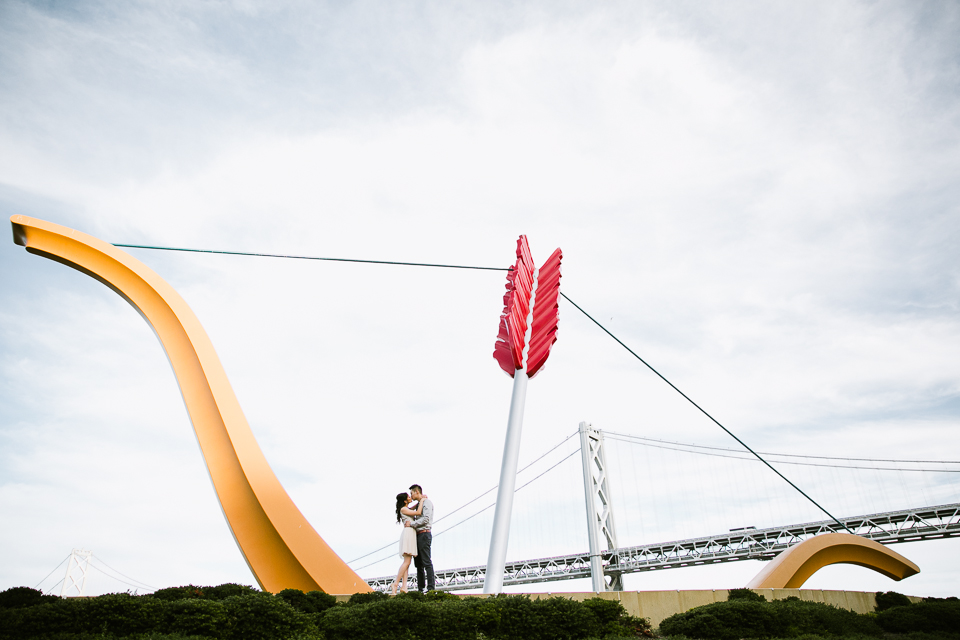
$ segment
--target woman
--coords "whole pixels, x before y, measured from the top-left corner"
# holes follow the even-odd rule
[[[413,527],[404,526],[400,537],[399,552],[403,560],[395,580],[391,585],[391,595],[396,595],[398,586],[400,586],[400,591],[404,593],[408,591],[406,582],[409,567],[413,557],[417,555],[416,533]],[[396,496],[396,515],[398,524],[403,524],[408,521],[412,522],[414,518],[421,515],[425,501],[421,499],[415,510],[408,508],[412,500],[408,493],[401,493]]]

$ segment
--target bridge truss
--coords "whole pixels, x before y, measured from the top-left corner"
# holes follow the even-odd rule
[[[623,574],[745,560],[769,560],[787,548],[821,533],[845,532],[833,521],[820,521],[810,523],[763,529],[744,529],[723,534],[664,543],[621,548],[601,553],[605,575],[618,579]],[[886,544],[891,544],[960,536],[960,503],[842,518],[842,522],[855,534]],[[506,563],[503,585],[516,585],[591,577],[591,559],[588,551],[583,553]],[[436,588],[442,591],[465,590],[483,588],[486,566],[474,566],[465,568],[437,571]],[[395,576],[367,579],[368,584],[376,590],[387,591]]]

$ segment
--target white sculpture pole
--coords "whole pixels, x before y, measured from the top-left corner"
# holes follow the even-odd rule
[[[515,490],[525,399],[528,377],[524,370],[517,370],[515,374],[504,450],[492,533],[483,592],[489,594],[501,593],[503,584],[503,574],[508,543],[513,499]]]
[[[538,271],[534,269],[522,360],[522,368],[515,371],[513,388],[495,512],[483,592],[487,594],[496,594],[502,591],[504,569],[509,537],[509,533],[519,456],[523,416],[528,378],[526,371],[530,340],[533,328],[533,315],[538,279]]]

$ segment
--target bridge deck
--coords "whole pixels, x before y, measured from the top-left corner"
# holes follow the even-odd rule
[[[831,520],[780,527],[732,531],[724,534],[656,544],[641,545],[602,552],[604,574],[613,575],[753,559],[769,560],[788,547],[821,533],[844,532]],[[891,544],[956,536],[960,535],[960,503],[842,518],[842,522],[855,534],[886,544]],[[590,577],[590,555],[586,553],[575,554],[506,563],[503,585],[515,585]],[[486,566],[474,566],[436,572],[436,589],[444,591],[477,589],[483,586]],[[367,579],[368,584],[376,590],[387,591],[395,576]]]

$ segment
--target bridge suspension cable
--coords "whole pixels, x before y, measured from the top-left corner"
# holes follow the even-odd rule
[[[40,581],[36,584],[35,588],[39,588],[41,584],[51,576],[66,562],[70,559],[71,555],[72,554],[68,554],[61,562]],[[55,585],[55,586],[59,585],[59,582]]]
[[[742,451],[735,449],[665,441],[655,439],[603,431],[604,435],[609,439],[619,441],[638,446],[643,446],[701,455],[757,462],[752,458],[744,456]],[[803,466],[888,471],[924,472],[933,473],[960,473],[960,469],[938,469],[883,467],[803,462],[778,459],[777,463]],[[903,464],[910,463],[939,464],[960,464],[960,461],[948,461],[926,460],[922,461],[904,460],[890,460],[855,458],[845,458],[825,456],[810,456],[798,454],[785,454],[770,452],[761,452],[766,456],[852,461],[886,462]],[[712,451],[722,451],[739,455],[729,455]],[[711,451],[700,451],[690,449],[703,449]]]
[[[94,558],[108,569],[125,578],[139,584],[133,584],[120,579],[105,572],[91,563],[91,567],[109,577],[139,589],[145,588],[155,592],[156,588],[124,574],[110,566],[99,557],[94,554],[90,554]]]
[[[564,462],[581,452],[575,450],[553,465],[530,480],[515,489],[514,494],[531,484],[559,466]],[[436,538],[450,531],[460,525],[470,520],[495,506],[496,502],[489,504],[473,514],[437,533],[432,537]],[[390,555],[381,558],[361,567],[354,569],[357,571],[379,563],[393,556],[392,552]],[[396,546],[397,542],[393,542],[379,549],[382,550],[392,546]]]
[[[960,464],[960,460],[930,460],[862,458],[838,456],[830,456],[803,454],[793,454],[769,452],[758,452],[764,455],[818,459],[852,461],[875,462],[904,463],[953,464]],[[724,451],[741,452],[736,449],[676,442],[603,430],[604,435],[661,443],[687,447]]]
[[[500,486],[498,484],[441,517],[436,519],[434,523],[439,523],[496,490]],[[575,431],[559,443],[519,470],[518,474],[528,469],[578,434],[579,431]],[[578,452],[575,451],[534,478],[515,489],[515,493],[519,491],[541,477]],[[442,531],[437,533],[435,537],[447,532],[489,509],[494,505],[490,504],[479,511]],[[396,545],[395,540],[386,545],[347,562],[350,564]],[[356,570],[372,565],[368,564]],[[382,559],[376,561],[372,564],[379,563]]]

